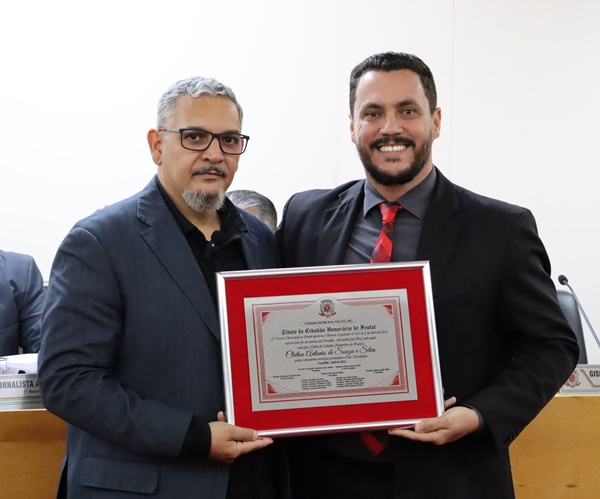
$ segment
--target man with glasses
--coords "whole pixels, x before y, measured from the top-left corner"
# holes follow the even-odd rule
[[[287,495],[279,448],[270,439],[257,437],[256,431],[224,423],[224,399],[215,271],[277,267],[279,263],[274,236],[257,218],[234,207],[225,194],[233,179],[250,137],[241,134],[242,110],[232,91],[217,81],[204,78],[193,78],[176,82],[159,100],[157,126],[146,135],[158,173],[140,193],[106,208],[77,223],[60,246],[52,268],[42,330],[39,377],[44,406],[69,423],[66,455],[58,496],[72,498],[129,497],[192,498],[279,499]]]

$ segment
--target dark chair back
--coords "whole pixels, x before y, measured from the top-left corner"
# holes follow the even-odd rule
[[[570,291],[559,289],[558,288],[557,293],[559,303],[568,322],[575,334],[579,345],[580,353],[578,363],[581,364],[587,364],[587,355],[583,332],[581,317],[575,299]]]

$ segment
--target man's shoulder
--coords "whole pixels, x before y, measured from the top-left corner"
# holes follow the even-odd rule
[[[0,269],[3,269],[3,273],[16,274],[14,273],[23,274],[27,274],[30,268],[36,266],[34,258],[27,254],[20,253],[0,250]]]
[[[487,213],[491,215],[516,217],[524,213],[531,213],[527,208],[506,201],[476,193],[467,189],[461,188],[461,195],[463,202],[463,206],[472,211],[482,213]]]
[[[503,215],[510,215],[517,216],[525,212],[530,212],[527,208],[502,200],[478,193],[459,185],[455,184],[444,178],[441,182],[446,184],[446,188],[454,193],[459,203],[461,208],[474,213],[484,214],[485,213]]]
[[[15,252],[0,250],[0,259],[5,261],[12,262],[29,262],[33,261],[33,257],[29,255]]]
[[[95,233],[113,229],[117,227],[122,223],[135,217],[137,203],[131,198],[115,203],[97,210],[95,212],[80,220],[75,224],[72,230],[79,229],[83,229]]]
[[[150,185],[150,183],[145,189],[129,197],[99,209],[77,222],[73,228],[81,228],[93,231],[117,228],[124,223],[129,223],[133,220],[139,218],[140,200],[145,196],[147,196]],[[161,196],[157,188],[155,195]]]
[[[293,195],[288,202],[288,207],[293,207],[296,209],[302,209],[310,210],[315,209],[320,210],[330,205],[342,202],[346,197],[352,199],[361,192],[362,193],[365,180],[361,179],[347,182],[331,189],[315,189],[299,192]]]

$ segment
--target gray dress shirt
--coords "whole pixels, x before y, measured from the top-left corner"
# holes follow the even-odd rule
[[[424,219],[435,185],[437,172],[433,169],[426,179],[397,200],[404,208],[397,213],[394,228],[393,252],[391,262],[414,261]],[[365,183],[363,208],[358,215],[344,260],[344,264],[364,264],[370,261],[371,254],[382,229],[382,219],[378,204],[385,201],[367,180]]]

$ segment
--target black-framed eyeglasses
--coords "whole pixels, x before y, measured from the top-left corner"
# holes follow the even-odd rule
[[[214,133],[198,128],[183,128],[177,129],[162,127],[157,130],[162,131],[180,133],[181,143],[183,148],[194,151],[204,151],[208,149],[212,143],[214,139],[217,139],[221,150],[224,154],[235,155],[242,155],[245,151],[250,137],[246,135],[234,133],[224,133],[220,134]]]

